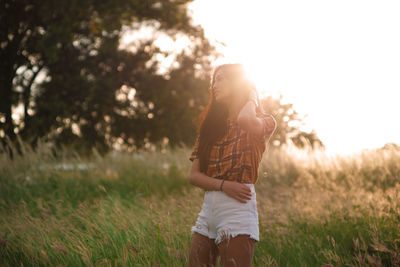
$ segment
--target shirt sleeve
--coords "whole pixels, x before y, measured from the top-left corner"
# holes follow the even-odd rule
[[[275,118],[270,114],[263,114],[260,116],[258,116],[262,119],[263,123],[263,132],[262,136],[257,138],[257,141],[261,142],[265,142],[268,141],[275,131],[277,127],[277,122]]]
[[[192,152],[189,158],[189,160],[193,162],[195,160],[193,159],[199,158],[198,154],[199,140],[199,135],[198,135],[195,142],[194,146],[192,150]]]

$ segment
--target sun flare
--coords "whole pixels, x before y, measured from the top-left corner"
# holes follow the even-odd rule
[[[227,63],[241,63],[245,66],[248,77],[253,81],[261,98],[282,96],[282,103],[291,103],[298,113],[307,116],[305,120],[306,131],[314,129],[331,153],[346,154],[356,153],[364,149],[383,147],[387,143],[400,143],[400,126],[396,123],[400,108],[398,104],[400,83],[398,73],[400,73],[400,36],[392,33],[398,32],[400,3],[396,1],[375,2],[358,0],[326,2],[313,0],[284,2],[280,1],[251,1],[247,2],[222,0],[218,1],[204,0],[195,0],[191,5],[194,22],[202,25],[208,38],[213,41],[224,57],[213,63],[217,65]],[[228,6],[230,11],[224,13],[221,20],[221,13]]]
[[[260,98],[263,98],[268,95],[275,93],[270,90],[266,89],[268,84],[265,77],[265,73],[263,73],[261,66],[257,65],[257,63],[248,62],[244,62],[241,64],[243,64],[245,72],[246,77],[254,83],[255,85]]]

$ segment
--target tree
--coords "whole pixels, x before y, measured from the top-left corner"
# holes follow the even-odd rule
[[[82,153],[89,153],[94,146],[103,154],[117,144],[124,147],[139,149],[151,143],[161,143],[167,138],[169,144],[173,146],[183,143],[191,143],[196,131],[191,121],[207,103],[212,61],[219,55],[205,37],[202,27],[193,25],[187,13],[187,4],[190,0],[177,1],[81,0],[62,1],[40,0],[36,1],[20,0],[5,0],[4,8],[0,10],[0,21],[2,29],[0,39],[0,136],[4,145],[8,137],[15,142],[16,134],[34,146],[40,138],[45,141],[52,141],[57,146],[70,146]],[[165,34],[173,39],[182,35],[190,38],[191,44],[188,49],[176,55],[175,63],[164,74],[160,74],[157,56],[162,55],[168,56],[171,52],[162,51],[155,45],[155,38],[147,40],[136,40],[132,50],[120,50],[120,44],[123,26],[138,31],[144,26],[153,28],[155,32]],[[285,105],[268,97],[264,101],[267,112],[273,113],[278,120],[279,128],[272,141],[275,147],[285,143],[288,137],[294,140],[318,140],[315,134],[303,133],[290,123],[299,119],[290,104]],[[21,120],[13,119],[14,108],[22,104],[24,112]]]
[[[202,56],[208,57],[215,51],[205,38],[202,27],[192,25],[191,20],[187,13],[187,4],[191,0],[175,1],[133,1],[123,0],[111,1],[107,0],[97,1],[81,0],[61,1],[41,0],[37,1],[21,0],[6,0],[0,14],[1,31],[0,48],[1,69],[0,73],[0,129],[3,133],[2,142],[7,136],[14,141],[17,133],[34,144],[39,137],[52,138],[58,142],[79,139],[85,151],[95,145],[106,151],[114,139],[121,137],[131,142],[130,136],[141,137],[144,132],[140,129],[152,124],[140,116],[142,110],[133,110],[131,101],[116,101],[115,95],[127,88],[134,89],[138,95],[143,97],[154,88],[149,81],[164,85],[168,80],[156,73],[156,62],[150,62],[155,55],[161,52],[151,40],[139,44],[134,52],[122,51],[118,49],[122,25],[139,28],[143,24],[154,26],[157,31],[173,36],[182,33],[188,36],[199,47],[204,47]],[[13,121],[13,108],[22,103],[24,110],[23,121]]]
[[[283,105],[281,102],[283,96],[280,95],[279,99],[274,98],[269,96],[261,100],[264,109],[266,113],[271,114],[276,118],[278,126],[273,136],[270,141],[272,148],[277,148],[287,143],[289,139],[298,147],[301,148],[305,146],[309,143],[313,149],[318,147],[323,149],[325,144],[318,138],[314,129],[309,133],[300,130],[300,126],[305,122],[303,122],[304,116],[301,118],[299,113],[293,109],[293,104],[289,103]]]

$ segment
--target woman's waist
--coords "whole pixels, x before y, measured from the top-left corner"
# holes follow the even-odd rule
[[[255,193],[255,184],[251,183],[246,183],[238,182],[247,186],[251,189],[251,192]],[[217,192],[224,193],[223,191],[217,190],[205,190],[206,193],[213,192]],[[225,181],[227,181],[226,179]]]
[[[215,175],[207,175],[209,176],[216,179],[235,182],[246,184],[256,184],[258,177],[254,177],[253,175],[233,175],[235,174],[227,175],[217,175],[213,174]]]

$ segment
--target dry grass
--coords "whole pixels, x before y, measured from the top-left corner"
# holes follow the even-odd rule
[[[12,161],[2,156],[0,170],[0,264],[6,266],[22,265],[71,266],[186,266],[190,241],[190,228],[194,223],[202,203],[203,191],[190,185],[186,180],[190,165],[189,156],[191,148],[186,147],[170,150],[165,153],[150,152],[139,155],[116,153],[84,159],[76,155],[71,158],[52,156],[44,143],[38,152],[34,152],[26,148],[25,156]],[[369,151],[346,157],[330,157],[322,153],[309,150],[298,150],[290,144],[282,149],[267,151],[260,167],[260,175],[256,187],[260,227],[260,241],[255,247],[254,266],[400,266],[400,197],[400,151],[393,149]],[[51,168],[57,163],[67,163],[71,166],[86,163],[87,168],[69,169]]]

